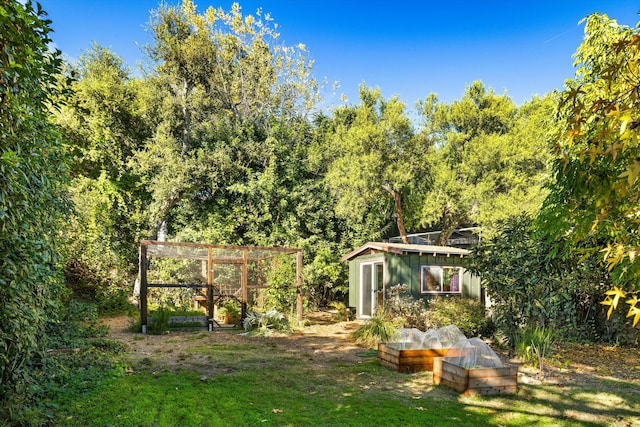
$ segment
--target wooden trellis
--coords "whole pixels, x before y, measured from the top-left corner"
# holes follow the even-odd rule
[[[175,242],[165,242],[149,240],[145,240],[140,243],[139,261],[140,283],[140,311],[142,331],[146,332],[148,321],[148,289],[153,287],[160,288],[183,288],[200,289],[206,291],[206,303],[207,317],[213,320],[214,312],[214,306],[219,299],[231,297],[239,301],[242,308],[242,317],[245,318],[249,297],[249,289],[260,289],[266,287],[259,283],[249,283],[249,263],[256,263],[259,270],[262,262],[283,254],[296,255],[296,275],[295,279],[296,293],[296,316],[298,321],[302,321],[302,253],[301,249],[289,248],[241,246]],[[201,261],[206,283],[182,282],[148,282],[148,270],[152,258],[160,259],[164,258]],[[236,265],[240,267],[240,285],[230,290],[215,283],[215,266]]]

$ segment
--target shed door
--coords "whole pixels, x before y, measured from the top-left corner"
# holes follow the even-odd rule
[[[361,264],[360,285],[360,309],[359,311],[360,317],[371,317],[375,312],[377,307],[381,306],[383,302],[383,285],[384,265],[383,261],[374,261]]]

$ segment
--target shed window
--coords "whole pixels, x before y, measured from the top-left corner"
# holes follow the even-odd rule
[[[437,266],[421,265],[421,293],[462,293],[462,268],[458,267]]]

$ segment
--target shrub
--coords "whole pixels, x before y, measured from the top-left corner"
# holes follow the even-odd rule
[[[230,299],[224,302],[218,311],[218,314],[224,319],[226,323],[237,323],[241,320],[242,309],[237,301],[232,299]]]
[[[415,298],[409,293],[407,285],[401,284],[388,288],[385,308],[390,316],[397,319],[402,319],[402,327],[409,328],[415,328],[425,330],[425,325],[426,307],[424,301]]]
[[[391,341],[397,332],[398,328],[402,326],[402,322],[400,319],[392,317],[387,310],[380,309],[358,329],[354,334],[354,338],[357,343],[373,349],[377,348],[378,343]]]
[[[544,358],[548,353],[556,339],[556,334],[554,330],[550,328],[546,328],[542,326],[530,327],[520,330],[516,337],[516,354],[523,360],[539,370],[539,376],[542,377],[544,368]]]
[[[96,301],[98,310],[101,315],[108,315],[126,314],[130,315],[136,311],[136,307],[128,300],[130,293],[127,289],[115,286],[107,286],[103,285],[96,288]]]
[[[243,322],[244,331],[252,331],[259,334],[268,334],[271,330],[284,331],[289,330],[289,324],[284,314],[274,309],[273,309],[263,313],[254,312],[252,311],[248,312]]]
[[[558,331],[564,339],[581,341],[634,342],[633,336],[626,335],[630,328],[624,327],[624,316],[610,322],[603,321],[603,307],[600,303],[611,280],[606,269],[602,268],[599,255],[586,256],[587,252],[577,253],[565,245],[566,240],[551,241],[540,226],[544,224],[525,215],[510,218],[495,225],[492,235],[484,239],[474,248],[469,267],[471,272],[482,277],[483,286],[491,297],[493,318],[498,328],[508,339],[510,346],[514,347],[519,330],[530,325],[541,325]]]
[[[330,306],[336,310],[336,312],[334,316],[335,320],[340,321],[348,321],[353,320],[354,314],[351,308],[346,306],[347,305],[343,302],[334,301],[330,303]]]
[[[169,318],[171,315],[171,310],[167,308],[160,308],[151,313],[151,320],[152,320],[148,326],[148,333],[158,335],[163,334],[169,331]]]
[[[60,52],[50,46],[50,23],[40,5],[27,1],[3,1],[0,5],[0,66],[2,73],[0,88],[0,204],[0,424],[13,424],[14,418],[30,401],[33,389],[40,387],[29,365],[38,358],[46,338],[44,330],[48,321],[55,319],[60,295],[63,291],[63,284],[58,269],[61,229],[68,214],[65,191],[68,174],[64,161],[65,152],[56,129],[48,119],[50,111],[59,107],[66,90],[65,82],[58,78],[63,64]]]
[[[437,297],[430,300],[428,309],[425,318],[425,325],[427,329],[432,328],[438,328],[453,324],[457,326],[467,337],[488,336],[493,333],[493,328],[491,320],[487,315],[484,305],[479,301],[471,298],[451,297]]]

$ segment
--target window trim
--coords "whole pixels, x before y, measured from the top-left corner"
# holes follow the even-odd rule
[[[420,270],[420,293],[426,295],[455,294],[462,294],[464,272],[463,268],[459,266],[437,265],[422,264]],[[443,288],[444,269],[457,269],[459,277],[458,287],[458,291],[444,291]],[[427,290],[425,285],[426,273],[430,269],[439,270],[439,278],[438,282],[440,286],[440,290]]]

